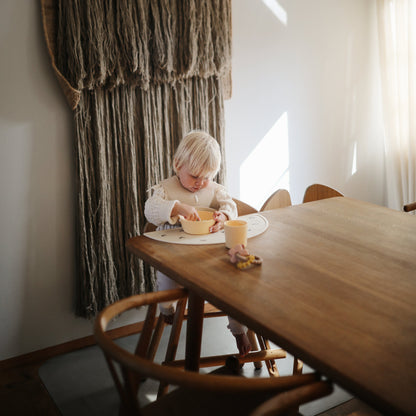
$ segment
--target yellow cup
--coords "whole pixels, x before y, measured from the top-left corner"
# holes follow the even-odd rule
[[[248,225],[246,221],[240,220],[229,220],[224,223],[225,239],[225,244],[227,248],[232,248],[237,245],[241,244],[247,247],[247,231]]]

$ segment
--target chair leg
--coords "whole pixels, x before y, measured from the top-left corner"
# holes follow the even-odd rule
[[[258,345],[255,333],[251,330],[249,329],[247,332],[247,336],[249,340],[252,347],[252,351],[258,351],[259,349],[259,345]],[[253,363],[256,370],[261,369],[262,367],[262,363],[261,361],[257,361]]]
[[[123,375],[124,382],[123,395],[122,394],[123,399],[121,405],[119,409],[119,414],[124,416],[125,415],[140,414],[140,407],[137,396],[138,390],[137,382],[138,376],[137,374],[125,367],[121,367],[121,371]]]
[[[186,299],[180,299],[177,303],[176,310],[170,336],[166,353],[165,358],[165,362],[169,362],[174,360],[175,358],[182,326],[186,304]],[[158,398],[167,393],[169,385],[161,382],[159,386],[158,394],[157,396]]]
[[[149,346],[149,342],[151,342],[153,329],[154,330],[157,305],[155,304],[153,305],[149,305],[147,311],[142,331],[141,331],[135,350],[135,355],[143,357],[147,356]],[[134,388],[138,391],[140,384],[145,378],[141,378],[137,376],[137,378],[134,384]]]
[[[296,358],[294,358],[293,369],[293,375],[298,374],[302,374],[303,366],[303,362],[300,360]]]
[[[151,339],[154,326],[157,304],[153,304],[148,306],[148,308],[143,328],[140,336],[135,350],[135,354],[144,358],[147,354],[149,343]]]
[[[159,317],[151,340],[150,343],[146,357],[148,359],[152,361],[153,361],[163,333],[164,327],[165,329],[166,324],[162,315],[159,315]]]
[[[275,377],[279,377],[279,373],[276,364],[274,360],[265,360],[266,366],[268,370],[270,376]],[[265,350],[271,350],[270,345],[268,340],[261,336],[261,335],[257,334],[257,338],[260,346],[260,349]]]

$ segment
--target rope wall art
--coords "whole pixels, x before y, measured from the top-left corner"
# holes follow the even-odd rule
[[[77,192],[77,289],[76,312],[79,316],[92,317],[105,306],[121,298],[134,294],[154,290],[155,280],[153,270],[126,252],[125,243],[128,238],[139,234],[145,223],[143,209],[148,189],[156,183],[172,174],[171,158],[180,139],[191,129],[204,129],[217,138],[224,155],[224,99],[229,98],[231,91],[231,1],[215,0],[186,1],[162,0],[41,0],[46,41],[54,70],[74,115],[76,137],[74,138]],[[217,181],[224,182],[225,170],[223,165]]]

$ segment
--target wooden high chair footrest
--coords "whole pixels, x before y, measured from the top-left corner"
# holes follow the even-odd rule
[[[273,349],[271,350],[263,350],[252,352],[243,357],[241,357],[235,354],[228,354],[215,356],[201,357],[199,363],[201,368],[224,365],[228,358],[233,357],[237,358],[240,364],[251,362],[253,362],[286,358],[286,352],[282,349]],[[175,361],[166,362],[162,363],[165,365],[175,367],[184,367],[185,360],[173,360]]]

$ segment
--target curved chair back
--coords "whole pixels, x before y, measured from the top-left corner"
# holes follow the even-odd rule
[[[143,230],[143,234],[149,232],[157,231],[156,230],[157,226],[151,223],[147,222],[146,223]]]
[[[273,193],[264,203],[260,210],[260,211],[264,211],[269,210],[280,208],[284,208],[292,205],[291,198],[289,192],[285,189],[279,189]]]
[[[237,207],[238,215],[241,216],[250,214],[258,212],[258,210],[246,203],[242,201],[235,198],[233,198],[233,201],[236,203]]]
[[[416,202],[412,202],[414,203],[410,203],[403,206],[403,210],[406,212],[410,212],[416,210]]]
[[[320,184],[313,184],[308,187],[305,191],[303,199],[303,203],[324,199],[335,197],[341,197],[344,195],[336,190],[328,186]]]
[[[182,288],[172,290],[137,295],[121,300],[105,308],[95,319],[94,332],[97,343],[103,351],[116,386],[120,395],[123,410],[130,414],[146,414],[146,406],[142,408],[139,402],[137,393],[145,377],[181,387],[164,396],[148,406],[153,408],[156,406],[173,405],[180,409],[193,403],[192,396],[198,396],[195,405],[194,414],[200,414],[196,411],[204,408],[204,404],[200,402],[210,392],[215,393],[208,396],[211,407],[216,397],[220,397],[224,406],[228,395],[233,398],[233,404],[250,399],[252,410],[271,397],[282,391],[286,391],[310,384],[323,383],[318,381],[319,377],[313,373],[280,377],[248,378],[232,375],[204,374],[180,369],[172,366],[160,364],[146,357],[152,341],[152,333],[155,327],[157,305],[162,302],[187,299],[188,291]],[[111,321],[125,312],[143,306],[148,306],[146,318],[135,352],[131,352],[114,342],[106,332],[108,326]],[[231,408],[225,409],[221,413],[221,401],[215,415],[229,414]],[[185,389],[191,389],[189,396],[184,400]],[[172,404],[172,398],[179,396],[178,401]],[[302,401],[296,400],[295,407]],[[246,408],[244,415],[250,411]],[[156,412],[151,414],[165,414]],[[167,410],[162,407],[160,411]]]

